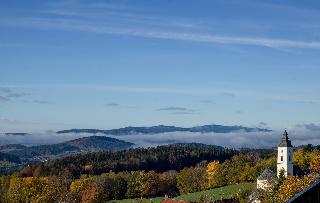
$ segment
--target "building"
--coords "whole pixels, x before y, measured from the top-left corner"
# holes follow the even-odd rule
[[[293,165],[292,161],[293,155],[293,147],[289,138],[288,139],[288,134],[286,130],[285,130],[282,137],[279,146],[278,144],[277,169],[277,176],[279,177],[281,170],[285,171],[284,172],[285,177],[292,175],[294,175],[293,170]]]
[[[293,175],[297,175],[299,176],[304,175],[304,172],[297,166],[293,165],[293,147],[289,138],[288,135],[287,131],[285,130],[278,146],[277,153],[277,164],[276,166],[265,169],[257,179],[257,189],[267,190],[272,188],[277,182],[277,177],[279,177],[281,171],[283,170],[284,174],[285,177]]]
[[[271,167],[266,169],[265,169],[260,175],[257,179],[257,188],[260,189],[266,190],[270,189],[275,185],[277,184],[276,167]]]

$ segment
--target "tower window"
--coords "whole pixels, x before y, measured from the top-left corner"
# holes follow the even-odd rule
[[[281,156],[281,161],[283,161],[283,156]]]
[[[291,156],[289,154],[289,161],[291,161]]]

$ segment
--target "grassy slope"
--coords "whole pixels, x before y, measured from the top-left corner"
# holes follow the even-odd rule
[[[211,200],[226,199],[230,198],[240,189],[244,189],[253,188],[254,184],[255,183],[239,183],[241,184],[232,185],[213,189],[194,193],[186,194],[179,196],[173,199],[180,199],[194,202],[204,197]],[[127,203],[138,202],[136,201],[140,199],[126,199],[122,200],[116,200],[110,201],[113,203]],[[154,203],[158,203],[162,201],[163,197],[158,197],[152,199]],[[145,202],[149,202],[146,200],[142,201]]]

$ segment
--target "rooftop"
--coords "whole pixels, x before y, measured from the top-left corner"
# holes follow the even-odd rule
[[[289,138],[288,139],[288,134],[286,130],[285,130],[282,137],[279,145],[277,146],[280,147],[293,147],[291,144],[291,142]]]

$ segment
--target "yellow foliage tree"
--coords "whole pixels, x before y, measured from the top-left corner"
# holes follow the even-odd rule
[[[31,177],[23,178],[14,177],[15,176],[11,177],[9,189],[7,194],[9,202],[26,202],[35,203],[46,202],[44,198],[46,191],[48,182],[48,178],[35,178]]]
[[[88,173],[92,173],[93,167],[94,166],[90,164],[88,164],[84,166],[83,165],[83,169]]]
[[[216,177],[219,176],[219,170],[221,167],[221,163],[220,165],[219,161],[213,161],[208,163],[206,173],[207,171],[208,187],[209,188],[213,188],[219,186],[219,183]]]
[[[320,173],[320,152],[318,151],[313,151],[310,155],[310,168],[313,172]]]
[[[276,200],[277,200],[277,202],[281,203],[286,201],[310,185],[315,181],[315,178],[312,176],[308,175],[301,178],[300,178],[296,176],[288,176],[280,187],[279,190]]]
[[[88,178],[83,178],[73,181],[70,186],[70,191],[74,193],[81,193],[85,190],[89,188],[92,184],[93,180],[94,179],[90,177]]]
[[[294,151],[293,156],[293,162],[297,165],[301,167],[303,169],[305,169],[309,168],[309,164],[310,162],[309,158],[309,154],[302,149],[297,149],[299,150]]]

